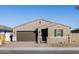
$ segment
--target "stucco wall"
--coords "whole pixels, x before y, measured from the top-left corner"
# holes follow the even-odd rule
[[[71,40],[72,38],[71,43],[72,44],[79,44],[79,33],[72,33],[71,36]]]
[[[48,43],[52,43],[50,44],[54,43],[58,43],[63,42],[61,43],[66,44],[70,43],[70,40],[68,39],[68,35],[70,35],[70,28],[62,25],[54,25],[56,26],[52,26],[48,28]],[[54,34],[54,30],[56,29],[63,29],[63,37],[55,37]]]
[[[30,30],[34,31],[35,29],[45,25],[49,23],[50,22],[47,22],[42,20],[38,20],[28,23],[26,23],[22,25],[18,26],[15,28],[13,28],[13,34],[16,38],[18,36],[16,34],[18,33],[15,31],[30,31]],[[41,24],[40,22],[41,21]]]

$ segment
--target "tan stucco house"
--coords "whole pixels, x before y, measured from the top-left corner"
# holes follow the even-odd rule
[[[63,24],[52,22],[42,19],[37,19],[39,20],[36,20],[26,23],[20,25],[13,28],[13,34],[16,39],[16,41],[32,41],[42,44],[40,43],[45,43],[49,44],[54,43],[66,44],[70,43],[71,38],[70,37],[71,33],[70,29],[72,28],[68,26]]]

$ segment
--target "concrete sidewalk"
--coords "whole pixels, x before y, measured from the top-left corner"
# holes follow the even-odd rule
[[[41,50],[39,51],[43,50],[47,50],[45,51],[50,50],[79,50],[79,47],[70,47],[72,48],[68,47],[70,48],[66,47],[67,48],[63,47],[58,47],[46,48],[32,48],[26,47],[28,48],[24,47],[26,48],[0,48],[0,50],[38,50],[36,51]]]

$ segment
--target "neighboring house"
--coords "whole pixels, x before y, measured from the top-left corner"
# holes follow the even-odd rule
[[[4,35],[5,39],[5,41],[10,41],[10,34],[12,33],[12,29],[11,28],[6,26],[0,25],[0,35]]]
[[[76,30],[72,30],[71,33],[71,43],[79,44],[79,29],[74,29]]]
[[[53,22],[47,21],[48,20],[38,19],[38,20],[34,20],[34,21],[22,24],[13,28],[13,34],[15,38],[16,36],[16,41],[32,41],[42,43],[49,43],[47,44],[55,43],[59,43],[62,44],[60,43],[66,44],[70,43],[70,39],[71,31],[70,29],[72,28],[66,25]]]

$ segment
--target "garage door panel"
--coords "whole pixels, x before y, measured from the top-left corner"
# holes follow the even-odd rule
[[[21,31],[17,32],[17,41],[35,41],[35,33],[32,31]]]

